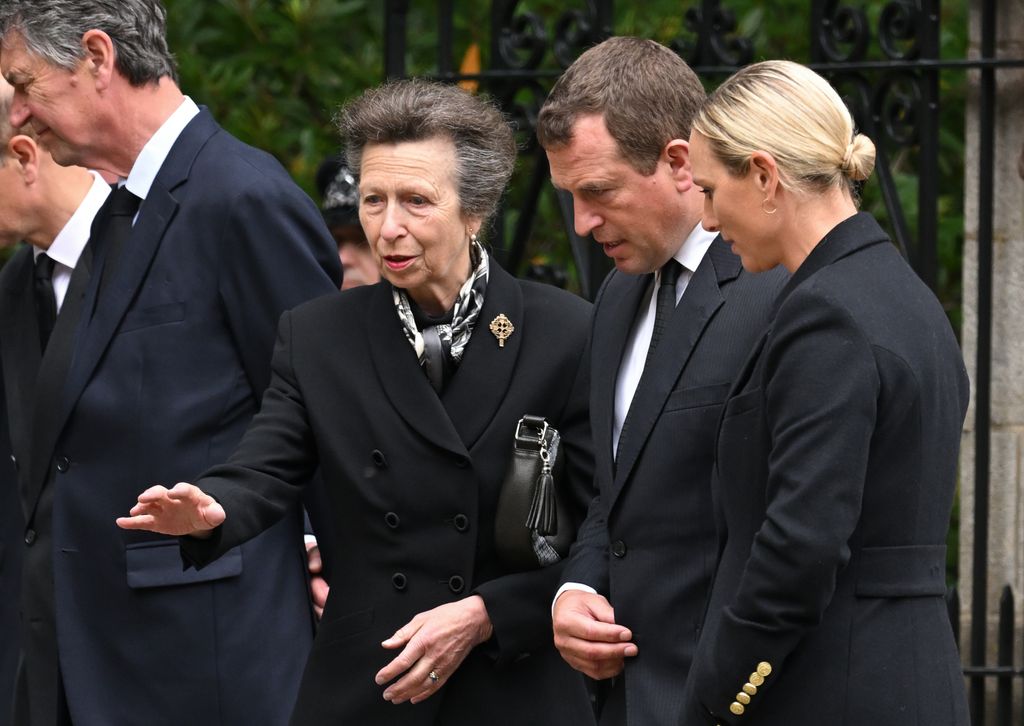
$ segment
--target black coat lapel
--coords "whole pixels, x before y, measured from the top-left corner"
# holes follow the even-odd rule
[[[79,330],[72,367],[69,373],[61,414],[55,425],[58,431],[64,424],[137,294],[178,208],[178,201],[173,194],[174,190],[188,179],[194,160],[205,144],[220,128],[204,109],[185,128],[171,149],[140,208],[132,233],[125,244],[113,278],[105,286],[101,300],[98,296],[98,288],[106,261],[102,238],[91,240],[95,257],[95,269],[83,305],[83,324]],[[94,223],[93,232],[98,230]],[[103,215],[102,209],[97,218]]]
[[[461,456],[468,456],[468,452],[441,402],[418,363],[414,350],[407,340],[393,303],[391,285],[382,281],[374,288],[365,318],[367,343],[382,389],[391,403],[411,429],[438,446]]]
[[[627,435],[620,439],[611,505],[627,479],[687,361],[707,325],[724,301],[720,285],[737,278],[741,268],[740,260],[728,250],[720,238],[715,238],[688,284],[686,290],[669,320],[669,326],[641,378],[627,414]]]
[[[514,374],[524,335],[524,310],[521,286],[514,278],[498,266],[492,257],[490,264],[490,273],[483,306],[460,365],[442,395],[442,402],[467,449],[472,447],[494,417],[505,396]],[[516,328],[501,347],[489,328],[491,321],[503,313]],[[520,415],[529,413],[540,414],[545,412],[522,411]]]
[[[26,498],[26,517],[29,518],[49,475],[49,467],[59,431],[56,425],[62,409],[61,398],[74,349],[75,337],[92,271],[92,249],[88,244],[82,252],[74,270],[65,297],[46,350],[38,366],[35,388],[34,412],[32,426],[31,456],[28,462],[29,470],[29,488]]]
[[[615,395],[618,375],[627,342],[645,292],[650,285],[653,275],[628,275],[614,270],[609,277],[599,301],[593,327],[593,337],[591,363],[592,394],[590,398],[591,416],[595,446],[595,458],[597,470],[607,476],[606,480],[611,481],[613,472],[612,439]]]
[[[0,299],[0,350],[2,354],[3,376],[12,451],[18,462],[18,480],[24,485],[27,480],[27,466],[29,458],[36,375],[39,369],[41,354],[32,285],[34,260],[31,247],[27,245],[8,261],[3,271],[5,284]],[[27,510],[26,488],[22,486],[22,505]]]

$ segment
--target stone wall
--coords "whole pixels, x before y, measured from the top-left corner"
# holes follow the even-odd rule
[[[1001,589],[1008,583],[1013,589],[1016,607],[1016,666],[1023,661],[1021,628],[1024,623],[1024,68],[997,70],[993,244],[993,295],[990,487],[988,581],[988,663],[996,663],[995,633]],[[975,381],[977,325],[978,168],[980,73],[970,72],[967,112],[965,231],[963,276],[963,346],[971,379]],[[960,540],[961,648],[966,661],[970,651],[972,567],[974,533],[974,392],[965,428],[961,460],[961,517]],[[997,57],[1024,58],[1024,0],[997,0]],[[981,0],[971,0],[969,57],[980,57]],[[1021,723],[1022,683],[1017,679],[1014,723]],[[993,723],[994,708],[990,698],[987,722]]]

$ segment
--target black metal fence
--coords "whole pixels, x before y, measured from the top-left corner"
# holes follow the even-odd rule
[[[1007,584],[1000,598],[996,661],[992,665],[987,645],[992,296],[996,74],[1003,69],[1024,67],[1024,58],[996,58],[996,0],[973,0],[980,13],[980,55],[975,58],[942,58],[940,54],[940,5],[938,0],[886,0],[872,3],[871,21],[864,7],[833,0],[809,0],[810,66],[829,77],[843,95],[862,130],[877,143],[876,176],[894,240],[923,279],[934,288],[938,277],[939,178],[941,74],[967,71],[979,74],[979,149],[977,158],[966,160],[978,168],[977,350],[964,352],[976,357],[975,392],[974,532],[971,589],[970,648],[964,673],[968,677],[972,723],[1011,726],[1014,688],[1024,688],[1024,669],[1014,664],[1014,594]],[[488,66],[470,74],[456,70],[454,0],[437,0],[436,63],[431,75],[444,80],[475,82],[497,99],[525,133],[521,158],[525,183],[511,235],[501,219],[491,241],[506,269],[522,273],[540,199],[549,192],[547,159],[531,135],[536,115],[554,78],[583,50],[614,33],[614,0],[566,0],[564,9],[549,18],[527,10],[519,0],[491,0]],[[671,45],[704,78],[722,77],[757,57],[753,42],[737,33],[736,17],[723,0],[679,0],[686,32]],[[410,0],[386,0],[386,69],[388,77],[407,76]],[[582,295],[592,297],[609,267],[596,245],[575,235],[564,199],[560,201]],[[912,200],[917,224],[910,224],[893,173],[892,154],[913,153],[917,181]],[[949,596],[950,616],[959,642],[960,610],[958,593],[954,589]],[[986,714],[986,684],[995,681],[995,713]]]

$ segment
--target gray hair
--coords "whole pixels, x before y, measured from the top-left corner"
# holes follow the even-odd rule
[[[513,171],[517,151],[512,129],[500,111],[491,102],[472,95],[453,85],[414,79],[392,81],[368,90],[342,107],[335,119],[345,144],[348,164],[358,178],[364,147],[368,144],[389,144],[447,138],[453,143],[456,163],[456,182],[461,212],[486,222],[494,213]]]
[[[6,161],[6,147],[8,143],[14,136],[14,130],[10,123],[9,116],[13,100],[13,88],[0,77],[0,166],[4,165]]]
[[[166,42],[166,11],[159,0],[0,0],[0,39],[13,32],[21,36],[27,50],[54,66],[73,71],[86,56],[81,41],[87,31],[95,29],[105,32],[111,39],[115,48],[116,68],[135,87],[157,82],[165,75],[177,81],[176,64]]]

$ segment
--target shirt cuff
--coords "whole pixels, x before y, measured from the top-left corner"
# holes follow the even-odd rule
[[[560,596],[567,591],[574,590],[587,592],[593,594],[597,594],[596,589],[585,584],[573,582],[566,582],[559,587],[552,601],[551,607],[552,617],[555,604]]]

